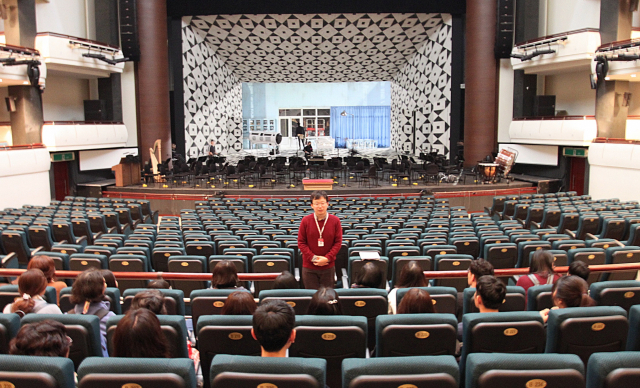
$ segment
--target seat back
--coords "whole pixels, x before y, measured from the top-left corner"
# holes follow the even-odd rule
[[[577,354],[586,365],[590,355],[596,352],[611,352],[624,350],[627,341],[628,325],[626,312],[621,306],[601,306],[597,307],[580,307],[551,310],[548,319],[546,353],[564,353]]]
[[[605,248],[606,260],[606,264],[612,264],[635,263],[640,262],[640,247],[636,246],[627,246],[623,247],[616,246],[612,247]],[[603,273],[599,281],[612,280],[610,281],[623,280],[635,280],[637,276],[637,270],[620,272]]]
[[[28,314],[21,319],[21,325],[42,321],[48,319],[59,321],[65,326],[68,336],[73,340],[69,355],[77,371],[80,364],[85,358],[94,356],[99,357],[103,356],[101,341],[100,326],[100,321],[98,317],[94,315],[70,314],[58,315],[60,314]]]
[[[618,306],[622,307],[628,312],[633,305],[640,304],[640,281],[630,280],[622,280],[618,281],[602,281],[591,284],[589,291],[589,295],[596,301],[599,306]]]
[[[481,353],[475,353],[468,356],[467,371],[463,377],[468,388],[510,387],[534,387],[538,386],[559,387],[585,387],[584,367],[578,357],[573,355],[543,354],[507,354],[495,353],[491,354]]]
[[[457,314],[457,290],[453,287],[434,286],[432,287],[418,287],[421,289],[429,292],[433,302],[436,313]],[[396,308],[400,303],[404,295],[412,288],[402,288],[397,290],[396,295]]]
[[[110,306],[110,310],[116,314],[120,314],[122,313],[120,297],[120,290],[116,288],[107,287],[105,294],[105,299],[109,302]],[[60,290],[59,299],[59,305],[62,312],[65,313],[73,309],[75,305],[71,301],[71,295],[72,287],[66,287]]]
[[[499,309],[500,312],[505,312],[510,311],[514,312],[519,311],[524,311],[526,305],[525,292],[523,288],[518,286],[507,286],[507,290],[505,299]],[[463,314],[480,312],[475,305],[473,298],[476,289],[470,287],[463,290]]]
[[[289,355],[293,357],[322,358],[327,361],[327,385],[331,387],[341,387],[341,369],[342,361],[347,358],[365,358],[367,349],[367,320],[363,317],[341,316],[296,316],[296,340],[289,349]]]
[[[375,323],[378,316],[387,314],[388,309],[387,290],[377,289],[358,288],[350,289],[339,289],[336,290],[339,296],[343,315],[356,316],[361,316],[366,318],[368,323],[368,340],[369,348],[373,349],[375,342]]]
[[[253,387],[306,388],[325,388],[326,360],[317,359],[285,358],[270,358],[224,355],[217,355],[211,364],[210,373],[211,388],[236,387],[244,388]]]
[[[306,314],[312,297],[316,292],[316,290],[298,289],[276,289],[274,290],[263,290],[259,292],[259,302],[262,303],[269,300],[283,300],[293,308],[296,315],[302,315]]]
[[[108,262],[109,269],[114,272],[150,272],[150,265],[147,256],[134,254],[130,254],[114,254],[109,257]],[[123,294],[127,289],[134,288],[146,288],[148,281],[146,280],[140,280],[118,279],[118,286]]]
[[[181,315],[158,315],[162,331],[165,337],[166,342],[168,346],[171,358],[189,358],[186,340],[188,337],[188,330],[187,332],[185,317]],[[113,354],[113,339],[118,323],[125,315],[117,315],[108,319],[106,326],[107,330],[107,345],[109,354]]]
[[[200,290],[195,290],[190,293],[192,319],[193,327],[196,327],[198,322],[199,317],[207,315],[219,315],[226,302],[228,295],[239,290],[235,289],[204,289]]]
[[[400,274],[403,268],[411,261],[416,261],[423,271],[432,271],[432,259],[427,256],[412,256],[410,257],[394,257],[391,262],[391,287],[393,287],[399,279]]]
[[[184,294],[182,290],[164,289],[159,289],[163,294],[165,301],[164,305],[166,310],[167,315],[185,315],[185,309]],[[134,288],[125,290],[122,295],[123,299],[122,310],[123,314],[127,312],[131,305],[133,299],[138,292],[145,291],[147,288]]]
[[[16,314],[0,314],[0,354],[8,354],[9,350],[9,343],[16,335],[20,327],[20,317]]]
[[[575,249],[570,249],[567,254],[568,258],[568,264],[571,264],[572,262],[577,260],[585,262],[588,265],[596,265],[605,264],[606,260],[606,255],[604,249],[600,248],[579,248]],[[588,284],[591,284],[599,280],[600,276],[600,273],[594,272],[589,275],[587,279]]]
[[[20,266],[25,269],[31,257],[31,251],[27,242],[27,237],[24,231],[6,230],[1,231],[1,236],[2,246],[7,254],[12,252],[16,254]]]
[[[221,354],[255,356],[260,356],[261,352],[260,344],[253,338],[251,333],[252,325],[252,315],[246,315],[229,316],[215,315],[203,315],[194,326],[196,335],[198,339],[198,349],[200,353],[201,362],[203,366],[210,365],[215,356]],[[210,384],[209,369],[205,367],[202,370],[206,388]]]
[[[413,314],[381,315],[377,317],[375,329],[376,337],[376,357],[414,356],[419,355],[454,355],[456,350],[457,326],[457,320],[454,314],[439,314]]]
[[[153,269],[157,272],[168,272],[168,262],[170,257],[175,256],[185,255],[184,248],[170,248],[154,248],[152,255],[152,263]]]
[[[466,255],[449,254],[443,255],[438,254],[434,258],[434,271],[468,270],[471,263],[474,259],[472,256]],[[455,279],[435,279],[433,282],[433,286],[454,287],[458,292],[462,292],[467,286],[467,278],[457,278]]]
[[[363,260],[358,256],[349,257],[348,266],[348,274],[349,284],[352,284],[364,266],[368,262],[373,262],[383,274],[381,281],[381,283],[378,288],[386,288],[387,277],[388,267],[388,258],[381,256],[379,260]]]
[[[204,256],[182,255],[178,255],[169,257],[168,266],[169,273],[170,272],[201,273],[207,273],[207,258]],[[185,295],[189,295],[193,290],[200,289],[204,289],[208,287],[208,281],[191,281],[171,280],[170,282],[172,289],[179,289],[183,291]]]
[[[196,388],[197,384],[194,363],[189,359],[176,359],[124,358],[92,358],[85,359],[78,371],[79,388],[100,387],[108,388],[135,387],[182,388]]]
[[[252,267],[254,273],[277,273],[285,271],[292,271],[292,262],[288,256],[264,255],[257,255],[252,258]],[[259,294],[263,290],[270,290],[273,286],[273,281],[259,281],[254,283],[255,292]]]
[[[342,386],[350,388],[385,388],[408,387],[428,387],[451,388],[459,387],[459,374],[457,362],[453,356],[417,356],[403,357],[402,359],[385,357],[365,359],[348,359],[343,362]]]
[[[526,292],[527,296],[527,311],[540,311],[546,308],[551,308],[555,305],[552,299],[552,294],[553,284],[545,285],[534,286],[530,287]]]
[[[29,356],[4,355],[0,355],[0,380],[4,386],[9,387],[44,388],[75,388],[74,375],[74,367],[73,363],[70,359],[61,357]]]
[[[596,353],[592,354],[589,360],[587,368],[587,386],[591,388],[604,388],[608,387],[627,388],[632,388],[640,385],[640,354],[637,352],[614,352]]]

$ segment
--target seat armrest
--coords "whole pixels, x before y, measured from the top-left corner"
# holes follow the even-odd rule
[[[14,253],[16,252],[12,252],[8,254],[3,258],[2,259],[0,265],[1,268],[8,268],[8,265],[12,260],[16,260],[16,269],[17,267],[17,255]]]
[[[617,240],[615,240],[615,244],[617,244],[617,245],[622,247],[627,246],[621,242]]]
[[[534,226],[535,228],[536,229],[540,229],[541,227],[542,226],[538,223],[534,221],[531,221],[530,224],[530,230],[534,230]]]
[[[83,236],[76,238],[75,244],[86,245],[87,241],[87,236]]]
[[[103,234],[103,232],[99,232],[94,234],[93,233],[93,238],[94,240],[100,238]]]
[[[108,228],[107,234],[117,234],[117,227],[110,227],[112,228]]]
[[[484,212],[488,214],[490,216],[494,215],[493,214],[491,211],[491,209],[487,207],[484,207]]]
[[[573,232],[567,229],[565,229],[564,232],[564,234],[566,234],[570,236],[570,237],[574,239],[576,238],[576,234]]]
[[[348,289],[350,286],[348,279],[347,270],[344,268],[341,269],[342,273],[342,284],[344,289]]]
[[[121,224],[121,233],[125,235],[127,235],[131,234],[131,227],[128,222],[123,224]]]
[[[44,248],[45,247],[41,246],[36,248],[32,250],[31,251],[31,255],[32,255],[38,252],[43,250]]]
[[[590,233],[586,233],[586,237],[590,239],[597,240],[598,240],[600,239],[596,236]]]

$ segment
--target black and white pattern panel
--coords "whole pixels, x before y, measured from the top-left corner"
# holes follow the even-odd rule
[[[188,157],[196,157],[208,154],[210,139],[215,141],[217,153],[225,154],[232,150],[240,151],[242,147],[242,84],[217,55],[201,31],[191,25],[191,18],[185,16],[182,27],[184,100],[185,128],[185,147]]]
[[[427,14],[362,14],[213,15],[193,17],[190,22],[192,29],[198,29],[219,59],[243,82],[343,82],[390,81],[401,67],[422,47],[435,20],[440,20],[439,15]]]
[[[425,21],[427,39],[424,44],[405,66],[400,69],[391,82],[391,147],[401,152],[411,152],[413,144],[413,114],[416,113],[416,153],[436,151],[449,157],[450,139],[451,77],[452,34],[451,16],[447,14],[430,14],[429,19]]]

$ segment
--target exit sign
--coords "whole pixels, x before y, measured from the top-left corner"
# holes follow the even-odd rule
[[[51,156],[51,162],[57,162],[70,161],[75,160],[75,156],[74,152],[65,152],[63,153],[52,153]]]
[[[584,148],[580,148],[564,147],[563,150],[563,154],[564,156],[575,157],[586,158],[588,155],[588,149]]]

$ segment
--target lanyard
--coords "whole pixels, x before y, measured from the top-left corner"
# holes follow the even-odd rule
[[[323,226],[322,229],[320,229],[317,217],[315,213],[314,214],[314,218],[319,234],[319,239],[322,239],[322,234],[327,223],[329,216],[328,212],[324,220],[325,221]]]

